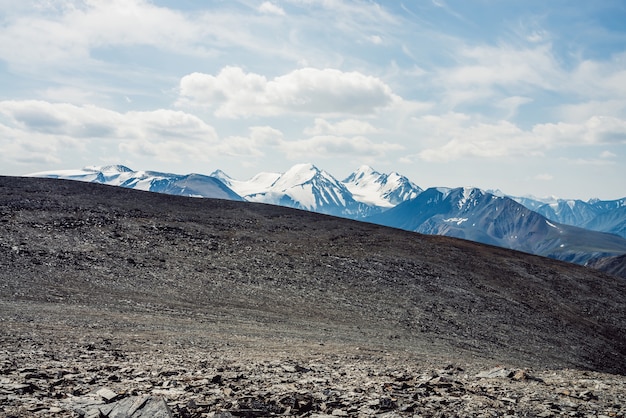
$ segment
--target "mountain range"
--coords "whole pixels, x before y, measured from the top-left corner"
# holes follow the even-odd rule
[[[195,174],[182,175],[152,171],[134,171],[122,165],[33,173],[28,176],[68,179],[106,184],[154,192],[187,196],[249,201],[284,206],[385,225],[422,233],[451,236],[540,255],[581,264],[594,263],[605,257],[618,257],[626,253],[626,198],[610,201],[591,200],[587,202],[553,198],[544,199],[508,196],[500,192],[489,192],[474,188],[430,188],[425,191],[400,173],[381,173],[368,166],[362,166],[341,181],[312,164],[297,164],[284,173],[266,172],[260,173],[246,181],[236,180],[219,169],[209,175]]]

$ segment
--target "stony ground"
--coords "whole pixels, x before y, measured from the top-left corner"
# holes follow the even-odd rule
[[[0,416],[146,417],[313,416],[522,416],[625,417],[626,401],[626,281],[577,266],[443,237],[430,237],[270,206],[175,198],[93,185],[0,177]]]
[[[114,417],[129,416],[197,417],[264,416],[366,416],[483,417],[506,416],[547,417],[557,416],[580,417],[624,417],[626,409],[626,377],[576,370],[546,370],[522,369],[486,362],[455,362],[378,349],[331,344],[313,344],[297,340],[259,340],[247,337],[220,339],[199,347],[173,343],[144,335],[121,339],[115,333],[78,336],[39,329],[36,336],[3,336],[0,354],[0,416]]]

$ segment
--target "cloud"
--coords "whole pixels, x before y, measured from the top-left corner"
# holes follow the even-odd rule
[[[175,51],[194,49],[198,47],[195,42],[203,33],[200,25],[189,20],[180,12],[154,5],[144,0],[113,0],[111,1],[65,2],[63,7],[50,7],[45,15],[34,13],[22,15],[3,21],[0,33],[0,58],[23,71],[33,71],[31,67],[42,68],[49,68],[56,65],[65,66],[69,63],[76,65],[77,61],[89,62],[93,60],[90,52],[95,48],[103,48],[124,45],[143,45]]]
[[[626,60],[626,51],[615,55],[604,61],[592,60],[582,60],[565,80],[565,84],[570,91],[588,99],[602,100],[621,99],[626,95],[626,70],[623,65]]]
[[[600,154],[600,158],[610,159],[618,157],[617,156],[617,154],[607,150],[605,150]]]
[[[379,130],[367,122],[354,119],[343,120],[333,124],[322,118],[316,118],[313,127],[304,128],[304,134],[313,136],[316,135],[336,135],[340,136],[347,135],[364,135],[378,133]]]
[[[273,116],[288,113],[299,113],[325,115],[370,115],[399,99],[384,82],[377,78],[357,72],[344,72],[334,69],[302,68],[270,80],[265,77],[254,73],[247,73],[239,67],[225,67],[216,76],[200,73],[194,73],[181,78],[179,106],[196,106],[214,108],[217,117],[234,118],[256,116]]]
[[[550,181],[554,179],[553,175],[545,173],[541,173],[543,174],[538,174],[533,177],[534,180],[545,181]]]
[[[0,127],[4,140],[16,145],[8,147],[4,157],[18,160],[24,157],[41,160],[44,155],[46,161],[58,161],[62,154],[78,148],[110,143],[107,148],[118,146],[121,151],[142,155],[158,156],[161,160],[190,158],[197,159],[212,155],[210,148],[218,142],[218,136],[214,128],[195,116],[179,111],[160,109],[154,111],[121,113],[94,106],[77,106],[71,104],[29,100],[27,101],[0,101]]]
[[[327,158],[341,156],[360,157],[383,156],[387,153],[404,149],[404,147],[398,144],[388,143],[375,143],[363,136],[346,137],[342,136],[326,135],[320,135],[306,139],[295,141],[284,141],[280,146],[281,151],[283,151],[288,158],[293,159]]]
[[[225,138],[215,147],[214,152],[221,155],[240,157],[259,157],[265,155],[265,150],[278,148],[283,144],[284,140],[283,133],[279,130],[269,126],[253,126],[248,129],[248,136],[230,136]]]
[[[542,156],[546,151],[557,148],[599,145],[604,144],[626,144],[626,121],[616,118],[595,116],[579,124],[567,123],[551,123],[537,124],[529,130],[524,130],[512,123],[504,120],[492,123],[478,122],[468,115],[456,113],[450,113],[442,116],[426,116],[414,119],[416,127],[427,143],[431,144],[417,154],[420,159],[433,162],[444,162],[468,158],[482,158],[489,159],[513,156]]]
[[[609,160],[602,158],[560,158],[560,160],[565,162],[571,165],[594,166],[610,166],[615,164],[615,161]]]
[[[594,116],[582,123],[563,123],[565,122],[553,123],[539,124],[534,127],[532,131],[534,135],[545,138],[549,138],[552,143],[563,145],[587,145],[610,144],[626,144],[626,120],[612,117],[600,116]]]
[[[593,100],[559,106],[556,112],[557,117],[566,122],[574,123],[581,120],[585,120],[597,115],[600,115],[614,117],[626,117],[626,99],[622,98],[615,98],[617,99],[599,100]]]
[[[533,99],[528,97],[514,96],[510,96],[512,97],[507,97],[499,101],[496,105],[506,111],[506,116],[503,118],[507,120],[512,118],[518,113],[518,108],[533,101]]]
[[[550,44],[543,44],[530,48],[517,48],[509,45],[491,46],[485,45],[460,48],[458,58],[461,64],[457,66],[440,70],[439,78],[442,84],[454,88],[501,86],[519,89],[525,87],[536,87],[549,90],[555,89],[555,80],[559,78],[560,72],[558,63],[552,53]]]
[[[153,111],[120,113],[110,110],[90,105],[80,106],[64,103],[52,103],[44,101],[26,100],[28,101],[6,101],[0,102],[0,114],[8,118],[15,126],[25,131],[76,138],[95,139],[93,138],[112,139],[137,138],[179,138],[215,141],[217,137],[215,130],[200,119],[195,116],[179,111],[161,109]]]
[[[599,74],[605,74],[604,78],[614,85],[622,81],[626,82],[626,75],[623,81],[616,65],[617,59],[613,59],[607,62],[583,61],[566,66],[564,58],[560,57],[552,43],[536,41],[532,43],[500,43],[495,45],[459,43],[453,47],[456,63],[446,66],[441,66],[432,72],[432,82],[441,92],[441,106],[446,109],[455,109],[461,106],[482,106],[481,112],[493,117],[494,113],[489,113],[489,107],[496,111],[508,108],[507,119],[517,117],[519,106],[530,101],[541,104],[546,93],[558,96],[558,102],[565,103],[585,95],[590,90],[596,90],[588,97],[618,97],[616,90],[611,91],[606,82],[599,83]]]
[[[274,4],[268,1],[264,1],[258,8],[259,13],[267,14],[271,14],[281,16],[285,16],[286,14],[284,10],[281,7]]]
[[[383,40],[381,36],[377,35],[371,35],[366,38],[370,41],[370,42],[376,45],[380,45],[383,44]]]

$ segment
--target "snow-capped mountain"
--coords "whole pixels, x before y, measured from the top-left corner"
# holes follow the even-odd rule
[[[403,203],[381,214],[365,219],[375,223],[428,234],[446,235],[574,262],[583,263],[592,258],[623,254],[626,250],[626,240],[616,236],[552,222],[543,216],[504,196],[496,196],[475,188],[457,188],[453,189],[429,188],[414,199]]]
[[[414,198],[422,192],[422,189],[407,178],[395,172],[388,174],[382,174],[376,171],[372,168],[364,165],[351,174],[345,179],[342,182],[352,194],[355,200],[371,205],[387,208],[393,207],[400,203]]]
[[[555,199],[551,202],[537,206],[533,204],[529,205],[527,201],[519,201],[530,209],[534,210],[547,218],[551,221],[579,227],[596,231],[612,233],[620,236],[626,239],[626,198],[616,200],[606,201],[595,199],[587,201],[567,199]]]
[[[560,199],[556,202],[543,205],[536,209],[536,211],[551,220],[570,225],[582,225],[589,221],[598,215],[600,210],[581,200],[568,200]]]
[[[231,186],[249,201],[281,205],[344,217],[359,218],[380,211],[377,207],[357,201],[347,187],[325,171],[318,168],[311,164],[297,164],[282,174],[262,173],[245,182],[230,181]]]
[[[216,198],[232,200],[243,200],[240,196],[216,178],[199,174],[192,174],[182,175],[149,171],[134,171],[127,167],[120,165],[101,166],[94,166],[86,167],[80,170],[65,170],[42,172],[30,174],[27,176],[54,178],[99,183],[153,192],[186,196],[195,197]]]
[[[545,197],[525,196],[516,196],[508,195],[504,193],[499,190],[493,191],[488,190],[488,192],[493,194],[497,196],[506,196],[519,203],[531,210],[536,211],[538,208],[547,204],[552,204],[557,202],[558,198],[554,196]]]
[[[367,166],[362,166],[343,181],[339,181],[329,173],[311,164],[297,164],[284,173],[263,172],[246,181],[235,180],[221,170],[217,170],[211,174],[249,201],[281,205],[329,214],[357,219],[381,212],[406,200],[416,197],[423,190],[399,173],[382,174]]]
[[[271,187],[282,174],[281,173],[261,172],[250,179],[246,181],[242,181],[234,179],[221,170],[217,170],[210,174],[211,177],[217,178],[242,197],[255,194],[269,191]]]

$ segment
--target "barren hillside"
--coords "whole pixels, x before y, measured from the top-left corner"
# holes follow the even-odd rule
[[[120,370],[145,358],[151,365],[166,364],[177,371],[170,377],[192,372],[190,363],[200,370],[229,370],[225,359],[253,366],[277,361],[299,375],[325,370],[340,370],[354,363],[405,370],[416,388],[420,361],[427,366],[458,364],[460,370],[478,370],[500,364],[512,368],[546,370],[565,368],[626,375],[626,281],[579,266],[461,240],[423,235],[276,206],[219,200],[186,198],[62,180],[2,177],[0,181],[0,349],[4,351],[4,386],[0,385],[0,398],[16,415],[21,402],[10,394],[17,375],[25,385],[24,370],[42,360],[74,365],[115,362],[108,385],[131,387],[122,397],[142,394]],[[174,415],[248,411],[254,416],[279,414],[352,413],[348,408],[316,405],[307,410],[241,407],[242,402],[173,410]],[[70,396],[81,396],[104,385],[108,378],[97,370],[75,395],[63,393],[56,398],[60,415],[72,409],[61,401]],[[378,405],[378,412],[401,413],[401,402],[389,397],[391,403]],[[467,375],[452,367],[447,374],[461,373],[456,383],[466,385]],[[44,404],[39,410],[25,409],[25,414],[51,410]],[[205,385],[220,388],[222,377]],[[345,380],[357,373],[349,370],[342,375]],[[42,383],[26,390],[36,394]]]

